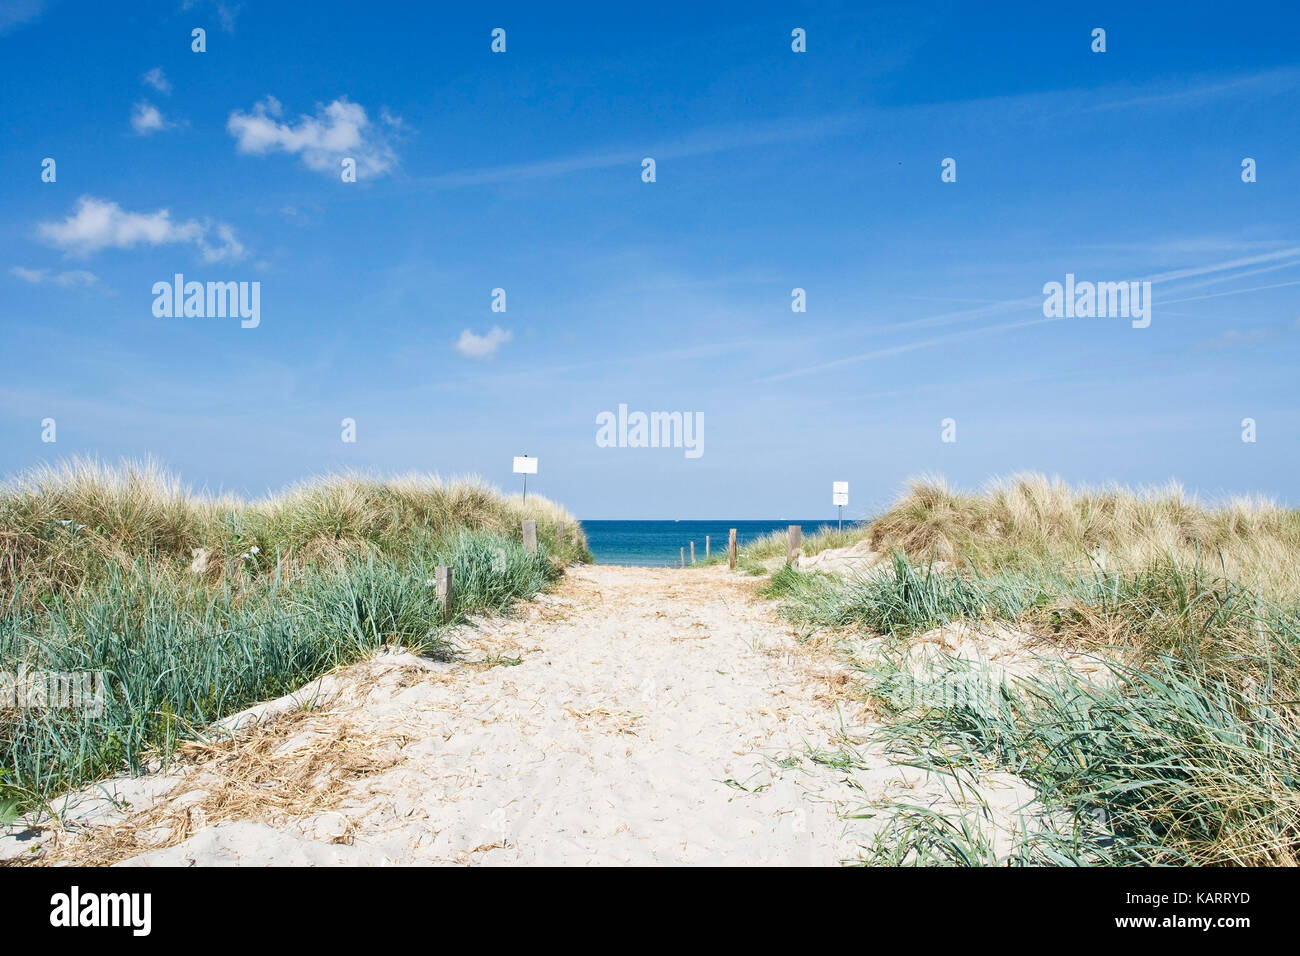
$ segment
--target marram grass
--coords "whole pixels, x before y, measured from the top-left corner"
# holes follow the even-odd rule
[[[876,826],[865,860],[885,864],[956,865],[1294,865],[1300,862],[1300,530],[1296,512],[1252,500],[1204,509],[1174,488],[1142,494],[1111,490],[1080,492],[1032,475],[994,486],[985,496],[957,495],[935,480],[916,482],[908,496],[858,533],[893,560],[876,574],[849,580],[782,567],[765,587],[789,618],[805,627],[855,628],[885,636],[885,661],[863,665],[866,689],[888,721],[882,733],[902,762],[934,773],[967,803],[965,813],[947,814],[906,802],[863,808]],[[892,693],[913,672],[893,661],[915,635],[960,621],[1011,622],[1047,641],[1096,653],[1109,674],[1092,679],[1061,666],[1000,685],[996,693],[964,698]],[[1033,787],[1036,805],[996,830],[977,783],[993,770],[1015,774]],[[930,678],[941,686],[972,679],[970,662],[944,658]]]
[[[475,612],[500,611],[550,585],[568,561],[590,559],[577,522],[552,503],[531,495],[526,506],[474,481],[450,483],[415,477],[386,481],[350,476],[323,479],[258,502],[188,495],[175,479],[152,464],[107,468],[80,462],[23,476],[0,490],[0,671],[105,672],[109,699],[97,718],[61,708],[0,709],[0,814],[13,814],[101,776],[138,769],[223,716],[290,691],[339,664],[354,661],[386,643],[435,652],[442,644],[442,611],[434,586],[436,565],[453,567],[456,622]],[[539,554],[528,554],[521,544],[520,523],[525,516],[538,521]],[[567,524],[566,545],[556,546],[556,521]]]
[[[1042,637],[1097,651],[1111,675],[1098,683],[1065,668],[1019,679],[987,699],[957,699],[920,695],[926,706],[891,706],[891,689],[911,673],[888,661],[867,667],[866,690],[888,717],[882,733],[905,763],[954,779],[953,790],[976,802],[962,815],[943,817],[924,807],[902,804],[870,810],[888,819],[867,853],[870,862],[938,864],[1180,864],[1292,865],[1300,862],[1300,609],[1267,600],[1216,575],[1168,561],[1131,571],[1117,570],[1080,575],[1053,569],[985,574],[929,571],[896,554],[891,573],[852,582],[782,568],[767,587],[792,619],[813,626],[858,627],[888,636],[886,646],[900,652],[913,635],[957,621],[1012,621]],[[1014,773],[1034,787],[1043,814],[1025,822],[1001,851],[981,822],[992,818],[980,801],[977,781],[992,768]],[[943,686],[973,665],[948,659],[930,679]]]
[[[76,459],[61,465],[36,469],[0,486],[0,590],[12,591],[21,577],[30,596],[73,592],[84,583],[92,583],[110,566],[127,567],[141,557],[165,570],[197,574],[210,581],[238,579],[250,566],[263,573],[274,563],[283,575],[346,560],[360,554],[381,553],[397,558],[428,540],[440,540],[468,529],[519,539],[522,519],[536,519],[540,543],[565,562],[591,559],[578,523],[561,508],[535,494],[524,504],[473,478],[447,482],[435,475],[411,475],[382,480],[362,475],[329,475],[254,501],[191,493],[172,475],[153,462],[107,465]],[[555,526],[562,520],[567,526],[566,544],[557,546]]]
[[[968,699],[955,706],[895,709],[885,735],[901,761],[950,779],[968,799],[965,813],[939,819],[923,807],[895,804],[867,859],[877,863],[1133,865],[1295,865],[1300,862],[1300,725],[1293,704],[1275,699],[1293,689],[1217,678],[1195,663],[1164,656],[1138,669],[1112,664],[1112,680],[1095,683],[1067,669],[1002,685],[995,700]],[[993,818],[980,796],[979,779],[992,767],[1013,773],[1034,786],[1039,806],[1031,825],[1016,820],[1001,852],[983,822]],[[1287,657],[1286,666],[1294,673],[1296,633],[1271,633],[1271,648]],[[877,669],[873,690],[879,700],[890,701],[889,684],[903,675],[887,666]],[[969,671],[970,663],[948,660],[949,671]]]
[[[938,560],[984,574],[1020,568],[1033,572],[1044,566],[1082,570],[1113,565],[1132,568],[1171,558],[1182,566],[1204,565],[1270,598],[1300,601],[1300,510],[1281,507],[1265,499],[1238,497],[1214,504],[1203,503],[1173,484],[1158,488],[1132,490],[1120,487],[1071,488],[1059,480],[1034,473],[996,480],[980,493],[957,492],[939,478],[927,477],[910,481],[907,492],[880,516],[839,530],[827,525],[804,536],[805,554],[864,541],[881,554],[901,550],[922,565]],[[786,553],[786,532],[778,531],[741,548],[741,560],[759,561]]]

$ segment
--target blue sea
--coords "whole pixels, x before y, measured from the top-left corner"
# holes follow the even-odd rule
[[[705,536],[711,537],[712,553],[726,552],[730,528],[736,527],[740,546],[775,530],[786,530],[790,524],[801,524],[805,537],[825,524],[835,525],[835,520],[809,520],[789,519],[777,521],[726,521],[673,520],[647,521],[591,520],[581,522],[595,561],[601,564],[651,566],[677,566],[680,562],[680,549],[685,547],[689,564],[690,542],[695,541],[697,560],[703,560],[705,553]]]

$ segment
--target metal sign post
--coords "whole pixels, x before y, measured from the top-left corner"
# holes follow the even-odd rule
[[[526,456],[515,456],[513,459],[513,472],[523,476],[523,499],[526,503],[527,487],[527,476],[530,474],[537,474],[538,470],[538,459]]]
[[[839,530],[842,530],[842,510],[844,506],[848,504],[848,481],[833,481],[833,504],[837,506],[838,510],[838,524]]]

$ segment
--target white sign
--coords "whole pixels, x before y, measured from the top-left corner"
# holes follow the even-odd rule
[[[538,474],[538,459],[526,456],[515,456],[513,459],[513,472],[520,474]]]
[[[833,505],[838,506],[848,506],[848,481],[835,481],[833,484]]]

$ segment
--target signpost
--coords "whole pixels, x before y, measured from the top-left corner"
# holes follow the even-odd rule
[[[530,457],[526,456],[515,456],[513,459],[513,472],[519,474],[523,475],[523,499],[526,503],[527,485],[527,476],[530,474],[537,474],[538,470],[538,459]]]
[[[833,503],[839,510],[839,527],[842,531],[842,510],[844,506],[848,504],[848,481],[833,481]]]

